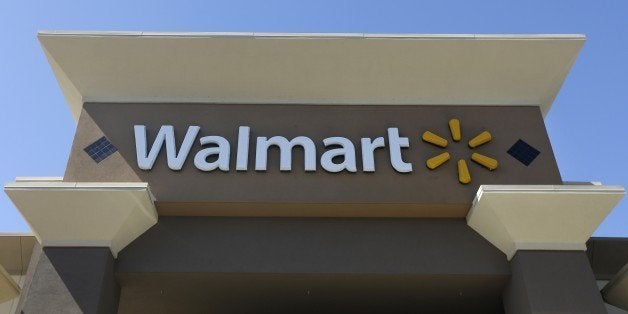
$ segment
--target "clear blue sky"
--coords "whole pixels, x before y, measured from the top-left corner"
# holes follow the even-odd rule
[[[628,186],[628,7],[628,1],[468,1],[320,1],[163,1],[109,1],[0,1],[0,102],[3,110],[0,116],[0,182],[11,182],[15,176],[62,176],[64,171],[75,128],[75,124],[44,56],[36,39],[36,30],[91,30],[300,32],[418,33],[581,33],[587,35],[587,42],[559,94],[546,120],[547,126],[563,179],[570,181],[601,181],[605,184]],[[624,200],[609,216],[594,235],[628,237],[628,200]],[[26,232],[28,228],[5,194],[0,192],[0,232]]]

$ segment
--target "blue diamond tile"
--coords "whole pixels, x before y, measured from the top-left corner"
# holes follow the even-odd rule
[[[104,136],[99,139],[95,141],[95,142],[84,148],[84,151],[97,163],[98,163],[105,159],[118,150],[117,148]]]
[[[510,155],[519,161],[526,166],[529,166],[540,153],[539,151],[524,141],[520,139],[506,152]]]

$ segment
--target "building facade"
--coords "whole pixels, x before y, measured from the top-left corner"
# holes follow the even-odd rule
[[[628,309],[628,242],[623,239],[590,239],[592,233],[625,194],[624,187],[585,182],[571,183],[562,180],[543,121],[585,39],[580,35],[425,35],[199,33],[142,33],[40,32],[39,39],[78,126],[65,172],[60,178],[18,178],[4,189],[31,227],[37,240],[24,281],[19,284],[4,278],[17,313],[237,313],[316,312],[527,313],[606,313],[608,303]]]

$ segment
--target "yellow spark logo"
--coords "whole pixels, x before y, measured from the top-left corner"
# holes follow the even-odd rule
[[[490,170],[496,169],[498,165],[498,161],[490,157],[477,153],[473,152],[470,158],[475,162]],[[469,169],[465,160],[460,158],[457,163],[458,171],[458,178],[460,183],[467,184],[471,182],[471,177]],[[429,131],[425,131],[422,136],[423,141],[444,148],[448,147],[448,141],[442,137]],[[426,161],[426,165],[431,171],[448,161],[451,157],[447,151],[436,156],[430,158]],[[468,141],[468,146],[473,149],[491,141],[492,137],[488,131],[484,131]],[[462,139],[461,132],[460,121],[457,119],[451,119],[449,122],[449,127],[453,141],[458,142]]]

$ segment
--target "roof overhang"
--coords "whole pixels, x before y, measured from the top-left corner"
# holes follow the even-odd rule
[[[155,224],[158,220],[154,204],[154,198],[147,183],[141,182],[66,182],[57,180],[51,181],[34,178],[22,178],[18,181],[6,184],[4,190],[27,222],[39,242],[44,246],[106,247],[110,248],[115,258],[117,253]]]
[[[625,195],[625,189],[620,186],[586,185],[481,185],[466,218],[468,225],[506,254],[509,260],[520,250],[586,250],[586,242],[608,214]]]
[[[41,31],[38,36],[75,119],[80,115],[82,105],[86,102],[135,102],[212,103],[353,104],[358,105],[381,104],[404,105],[539,105],[543,114],[547,113],[579,51],[585,40],[584,35],[497,35],[323,34],[99,32],[73,32]]]

